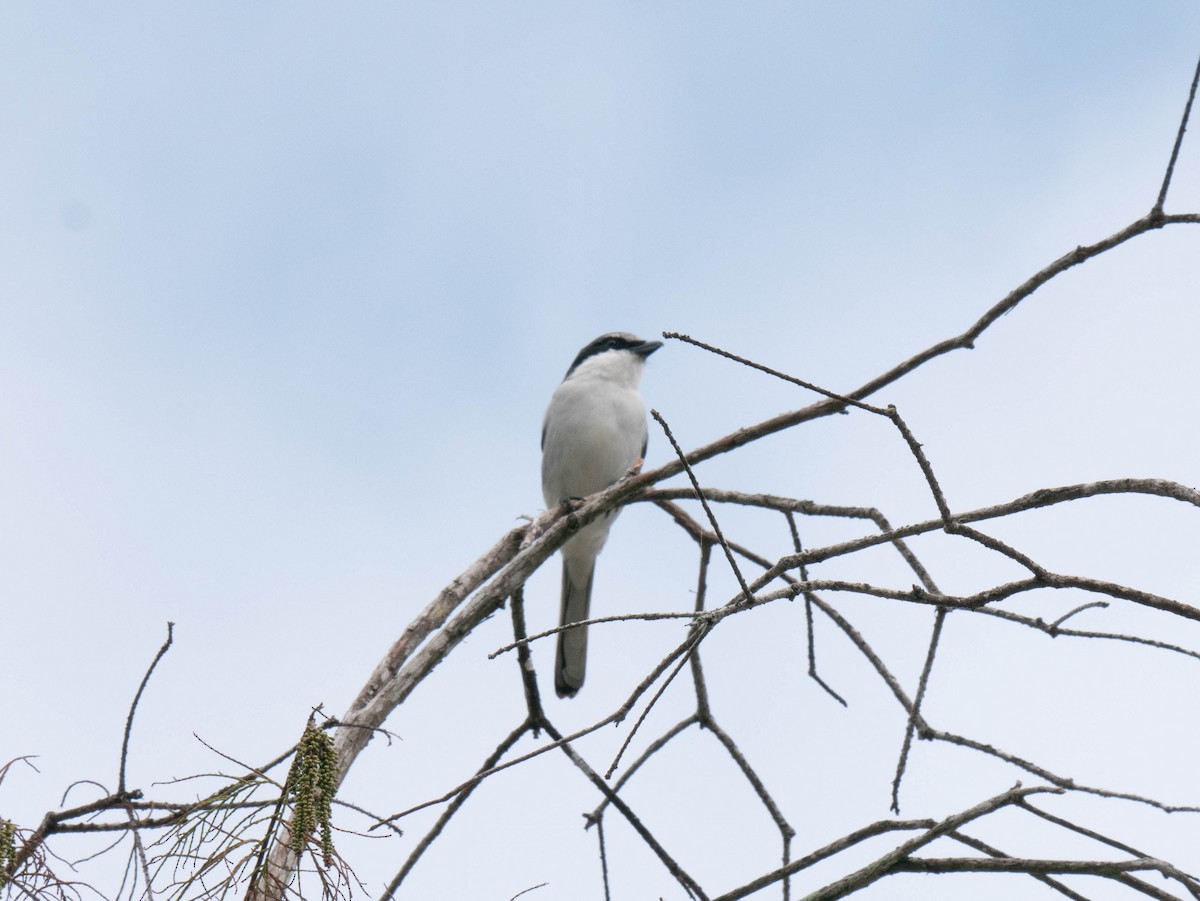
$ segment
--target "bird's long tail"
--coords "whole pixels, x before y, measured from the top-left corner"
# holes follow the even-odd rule
[[[573,697],[583,684],[586,666],[587,644],[587,626],[561,631],[558,636],[555,676],[555,687],[559,697]],[[572,562],[564,558],[560,625],[588,619],[594,571],[594,560]]]

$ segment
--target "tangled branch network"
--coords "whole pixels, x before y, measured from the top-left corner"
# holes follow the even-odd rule
[[[174,897],[224,897],[234,891],[254,900],[347,895],[362,888],[335,849],[334,813],[358,816],[369,831],[392,830],[415,810],[442,807],[435,824],[414,845],[382,896],[397,896],[423,855],[486,779],[551,752],[564,754],[598,795],[585,821],[598,838],[601,880],[608,897],[614,860],[604,830],[614,815],[626,824],[690,898],[727,901],[770,890],[784,897],[838,898],[897,875],[987,873],[1034,881],[1049,892],[1080,899],[1078,877],[1090,877],[1150,898],[1200,897],[1200,881],[1184,867],[1148,854],[1099,829],[1056,812],[1055,803],[1068,796],[1186,816],[1200,812],[1196,800],[1146,796],[1119,784],[1087,784],[995,739],[947,728],[925,708],[952,618],[1004,623],[1044,634],[1200,661],[1199,650],[1134,631],[1076,628],[1081,613],[1128,606],[1173,623],[1200,619],[1200,606],[1141,588],[1059,571],[985,529],[1036,510],[1118,495],[1136,495],[1200,507],[1200,492],[1167,479],[1125,478],[1040,489],[1000,504],[957,511],[915,433],[897,408],[868,400],[943,354],[970,348],[996,322],[1057,276],[1147,233],[1171,226],[1200,224],[1200,213],[1166,213],[1165,205],[1197,88],[1198,65],[1162,183],[1149,212],[1104,239],[1074,248],[1037,272],[994,304],[966,331],[937,343],[847,392],[835,392],[682,333],[663,337],[813,393],[818,399],[685,453],[664,414],[652,416],[674,449],[674,460],[652,471],[634,473],[568,511],[554,509],[509,532],[439,593],[394,642],[341,719],[315,713],[295,747],[264,766],[237,765],[239,774],[191,805],[153,802],[127,787],[125,762],[137,701],[131,707],[115,790],[92,803],[49,813],[39,826],[27,830],[0,820],[0,858],[6,891],[26,897],[71,896],[79,892],[54,874],[48,844],[54,835],[104,830],[133,837],[130,879]],[[848,702],[818,663],[819,630],[832,628],[867,668],[898,717],[888,816],[862,825],[819,847],[795,848],[798,833],[788,812],[715,709],[703,661],[713,636],[766,608],[802,600],[808,677],[832,706]],[[542,702],[531,647],[559,630],[527,634],[523,589],[526,582],[580,527],[626,504],[651,504],[696,545],[693,609],[668,613],[630,613],[588,620],[593,625],[678,619],[686,631],[628,691],[609,713],[581,729],[561,730]],[[469,634],[507,605],[513,641],[492,655],[516,658],[523,694],[522,714],[469,778],[409,809],[383,817],[334,796],[384,722]],[[704,486],[699,465],[773,435],[840,413],[876,417],[894,431],[937,508],[933,518],[894,527],[880,510]],[[646,763],[687,736],[714,742],[778,833],[778,858],[740,885],[716,890],[694,874],[686,848],[672,847],[630,803],[627,789],[647,772]],[[963,802],[951,815],[900,819],[902,796],[919,740],[1011,770],[1011,788]],[[1007,561],[1022,576],[964,595],[943,592],[910,539],[939,533]],[[875,598],[928,615],[920,671],[911,679],[845,610],[853,597]],[[1092,856],[1026,856],[980,838],[980,826],[1003,815],[1042,826],[1095,850]],[[906,587],[821,576],[817,568],[833,561],[852,564],[873,548],[892,553],[912,577]],[[722,524],[733,507],[771,519],[789,545],[787,554],[768,554],[730,538]],[[1086,593],[1090,599],[1050,619],[1019,613],[1006,601],[1064,589]],[[803,539],[813,522],[834,519],[864,525],[862,535],[832,544],[809,547]],[[578,746],[581,739],[613,724],[625,730],[618,751],[602,763],[587,759]],[[689,695],[689,714],[647,736],[668,691]],[[711,599],[716,567],[737,586],[728,596]],[[532,752],[513,753],[526,736],[539,740]],[[270,772],[290,759],[290,774],[278,780]],[[163,834],[153,845],[141,841],[152,830]]]
[[[1072,792],[1164,810],[1196,812],[1193,806],[1100,785],[1085,785],[1034,760],[981,739],[939,728],[923,710],[949,615],[996,618],[1053,636],[1132,644],[1196,659],[1196,650],[1139,635],[1072,628],[1071,619],[1083,610],[1114,602],[1141,606],[1164,616],[1198,620],[1200,608],[1127,585],[1052,571],[1017,548],[981,530],[982,524],[1086,498],[1133,493],[1200,506],[1200,494],[1187,487],[1161,479],[1120,479],[1043,489],[992,507],[955,512],[917,438],[895,407],[870,405],[867,399],[943,354],[972,347],[987,329],[1052,279],[1141,235],[1169,226],[1200,223],[1200,213],[1165,213],[1170,184],[1196,92],[1194,78],[1160,190],[1149,212],[1105,239],[1077,247],[1034,274],[987,310],[971,327],[882,372],[854,391],[839,394],[679,333],[663,335],[820,395],[811,405],[780,414],[684,454],[661,413],[653,416],[676,450],[675,460],[652,471],[631,475],[567,513],[555,509],[505,536],[436,597],[393,645],[342,719],[336,743],[343,776],[384,720],[475,627],[511,600],[514,642],[497,653],[516,651],[525,692],[526,717],[495,748],[473,776],[438,797],[388,819],[397,820],[422,807],[446,804],[443,814],[397,873],[386,894],[395,894],[427,848],[481,782],[498,772],[554,750],[566,754],[603,799],[588,819],[596,828],[606,889],[609,870],[602,825],[609,809],[616,810],[693,898],[740,898],[777,883],[786,899],[796,876],[881,834],[911,834],[874,863],[812,892],[811,897],[838,897],[900,872],[990,872],[1023,874],[1068,897],[1078,896],[1057,877],[1067,874],[1099,876],[1152,896],[1172,897],[1137,874],[1154,870],[1189,895],[1198,894],[1200,883],[1179,869],[1043,809],[1032,798]],[[712,711],[701,659],[702,646],[722,625],[755,609],[794,598],[804,599],[809,675],[836,704],[846,702],[818,672],[814,624],[822,616],[850,641],[903,714],[890,801],[896,815],[914,738],[952,746],[1004,763],[1036,786],[1016,787],[941,820],[880,820],[795,860],[791,849],[795,831],[769,789]],[[595,618],[590,623],[677,618],[690,623],[687,633],[606,717],[568,734],[557,728],[542,705],[528,646],[559,631],[525,635],[522,588],[528,578],[581,526],[621,506],[636,503],[654,503],[696,542],[699,559],[694,610]],[[895,429],[925,480],[939,515],[934,519],[893,528],[879,510],[701,487],[694,467],[773,434],[848,410],[881,417]],[[781,839],[781,866],[717,896],[700,884],[624,800],[621,793],[648,760],[696,726],[714,736],[773,821]],[[837,606],[834,597],[860,594],[932,609],[932,621],[920,675],[908,689],[885,658]],[[963,831],[969,823],[1011,809],[1130,856],[1124,861],[1047,860],[1010,856]],[[1027,576],[962,597],[943,593],[906,540],[935,530],[971,543],[1021,566]],[[879,546],[890,547],[911,571],[916,582],[905,589],[841,580],[811,578],[808,568]],[[735,504],[779,515],[792,541],[793,553],[773,559],[724,537],[716,509]],[[613,781],[631,743],[666,690],[686,671],[696,703],[694,713],[656,735]],[[1009,611],[1000,604],[1016,595],[1069,588],[1091,593],[1097,598],[1049,621]],[[805,549],[801,541],[804,518],[837,517],[872,523],[871,533],[839,544]],[[604,767],[592,766],[574,747],[585,735],[633,719],[619,754]],[[740,586],[734,596],[710,607],[706,589],[715,550]],[[941,838],[971,851],[970,857],[918,858],[916,851]],[[544,732],[548,740],[530,753],[509,756],[521,736]],[[282,880],[295,864],[281,845],[272,860]],[[655,487],[684,472],[691,485],[677,488]],[[699,502],[699,519],[680,504]]]

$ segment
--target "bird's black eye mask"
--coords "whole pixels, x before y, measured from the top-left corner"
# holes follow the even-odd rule
[[[620,334],[610,334],[597,338],[581,350],[566,373],[568,377],[582,362],[591,357],[610,350],[632,349],[640,346],[645,343],[636,337]]]

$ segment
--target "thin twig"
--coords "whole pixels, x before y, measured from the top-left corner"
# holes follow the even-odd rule
[[[1200,60],[1198,60],[1196,69],[1174,143],[1161,188],[1152,212],[1162,214],[1163,209],[1188,122],[1200,79]]]
[[[869,839],[892,832],[930,829],[936,825],[936,821],[929,819],[895,820],[878,821],[854,831],[819,849],[782,867],[764,874],[737,888],[720,896],[712,901],[737,901],[786,878],[845,851]]]
[[[927,689],[935,657],[939,644],[947,612],[946,608],[939,608],[936,612],[932,631],[928,645],[925,662],[920,676],[916,693],[908,715],[905,732],[892,786],[891,808],[894,813],[899,814],[899,796],[900,786],[906,769],[913,738],[921,718],[921,708]]]
[[[830,686],[819,674],[817,670],[815,646],[815,626],[813,612],[813,592],[806,587],[803,591],[805,606],[806,639],[808,662],[808,675],[832,697],[844,707],[848,707],[847,701]],[[795,553],[799,554],[804,551],[793,511],[785,509],[784,514],[789,527]],[[807,564],[801,564],[798,568],[801,585],[809,582]]]
[[[389,883],[381,897],[381,901],[391,901],[404,880],[427,849],[441,833],[452,818],[468,799],[478,783],[465,789],[453,799],[434,824],[413,849],[400,869]],[[499,743],[477,771],[477,774],[491,770],[502,757],[525,735],[530,731],[532,724],[527,720],[515,729]]]
[[[173,643],[173,622],[168,622],[168,636],[147,669],[131,704],[127,718],[121,748],[117,794],[124,794],[126,790],[126,770],[128,753],[133,721],[138,704],[153,672],[159,662],[165,655]]]
[[[806,901],[831,901],[859,890],[896,871],[901,864],[910,858],[913,852],[942,836],[959,829],[967,823],[1005,807],[1012,805],[1031,794],[1062,791],[1061,789],[1039,786],[1024,788],[1018,783],[1015,787],[961,812],[945,818],[919,835],[906,841],[866,866],[810,894]]]
[[[1014,856],[1001,851],[993,846],[958,831],[947,834],[949,838],[996,858],[1011,858]],[[1090,901],[1084,896],[1079,894],[1060,882],[1043,873],[1029,873],[1033,878],[1074,901]]]
[[[651,409],[651,415],[664,431],[688,477],[712,527],[713,531],[725,554],[730,567],[742,589],[744,603],[749,604],[753,602],[753,597],[740,570],[711,508],[706,500],[687,458],[661,414],[656,410]]]
[[[679,673],[688,663],[689,658],[711,629],[708,624],[700,623],[693,627],[680,658],[661,685],[653,695],[625,738],[605,774],[605,779],[611,779],[630,744],[651,711]]]

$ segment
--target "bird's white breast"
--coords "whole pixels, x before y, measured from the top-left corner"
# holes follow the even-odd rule
[[[622,476],[642,454],[646,438],[645,407],[635,387],[642,367],[640,359],[630,354],[603,354],[582,364],[555,391],[546,414],[542,475],[544,498],[548,507],[572,497],[584,497],[606,488]]]

